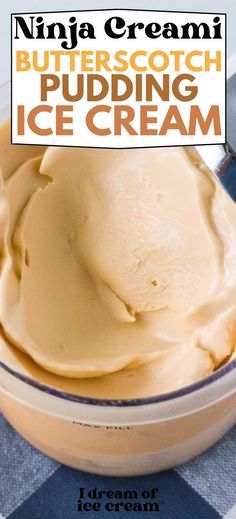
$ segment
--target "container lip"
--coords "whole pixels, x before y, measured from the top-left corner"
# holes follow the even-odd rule
[[[174,391],[159,395],[156,395],[149,397],[130,399],[102,399],[75,395],[52,387],[39,382],[28,376],[20,373],[16,371],[0,360],[0,367],[8,373],[27,385],[51,396],[79,404],[90,405],[100,407],[126,407],[143,406],[151,404],[156,404],[166,402],[186,396],[206,387],[219,380],[224,378],[229,373],[234,370],[236,376],[236,359],[230,361],[211,375],[195,383]]]

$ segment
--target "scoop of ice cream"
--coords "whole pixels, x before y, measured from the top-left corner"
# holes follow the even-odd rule
[[[222,243],[211,212],[211,201],[214,197],[216,186],[210,177],[196,171],[183,149],[113,150],[61,150],[49,149],[45,155],[41,167],[41,172],[52,176],[54,182],[68,181],[66,189],[70,200],[74,247],[79,259],[95,281],[104,299],[108,301],[108,306],[116,298],[125,305],[130,315],[134,316],[138,313],[168,308],[179,311],[188,311],[204,302],[215,293],[221,282],[222,269],[221,260],[223,252]]]
[[[5,334],[11,342],[32,356],[35,361],[47,369],[71,377],[96,377],[124,369],[154,363],[156,372],[173,388],[198,380],[214,370],[223,361],[229,358],[235,348],[236,312],[236,207],[207,171],[194,165],[183,149],[110,150],[49,148],[42,157],[27,160],[2,186],[1,203],[5,224],[1,227],[2,263],[0,286],[0,320]]]

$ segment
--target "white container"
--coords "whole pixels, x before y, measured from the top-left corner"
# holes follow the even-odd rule
[[[216,442],[232,427],[236,420],[236,358],[207,378],[197,383],[177,391],[163,395],[133,400],[101,400],[76,396],[47,385],[18,369],[11,363],[4,360],[0,344],[0,409],[16,430],[33,445],[56,460],[70,466],[95,473],[116,476],[127,476],[145,474],[170,468],[183,463],[204,451]],[[4,88],[0,98],[2,106],[6,106],[8,85]],[[4,119],[8,112],[4,109],[3,113]]]
[[[70,466],[99,474],[123,476],[145,474],[166,469],[181,464],[207,449],[222,437],[234,425],[236,418],[236,358],[206,379],[195,384],[174,392],[159,396],[134,400],[101,400],[76,396],[45,385],[10,368],[7,364],[0,362],[0,406],[3,413],[16,430],[37,448],[60,462]]]

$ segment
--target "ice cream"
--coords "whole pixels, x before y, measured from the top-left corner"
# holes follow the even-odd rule
[[[48,148],[41,156],[28,158],[27,147],[18,164],[14,163],[15,172],[1,184],[1,242],[0,319],[4,336],[48,372],[78,379],[83,392],[112,398],[161,393],[181,387],[206,377],[232,356],[235,350],[236,328],[236,206],[205,168],[194,164],[185,150],[180,148],[115,150],[67,148]],[[8,172],[13,170],[8,162]]]

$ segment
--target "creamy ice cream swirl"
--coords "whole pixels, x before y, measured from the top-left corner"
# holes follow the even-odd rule
[[[71,148],[48,148],[41,156],[28,158],[27,149],[13,169],[4,158],[0,208],[1,213],[0,238],[1,247],[0,318],[3,332],[10,342],[32,357],[38,364],[47,370],[64,376],[83,379],[102,377],[109,374],[118,383],[127,383],[128,374],[138,379],[143,372],[155,381],[155,393],[162,392],[164,387],[174,389],[196,381],[208,375],[234,354],[236,333],[236,206],[207,170],[193,164],[185,150],[180,148],[123,150],[103,150]]]

